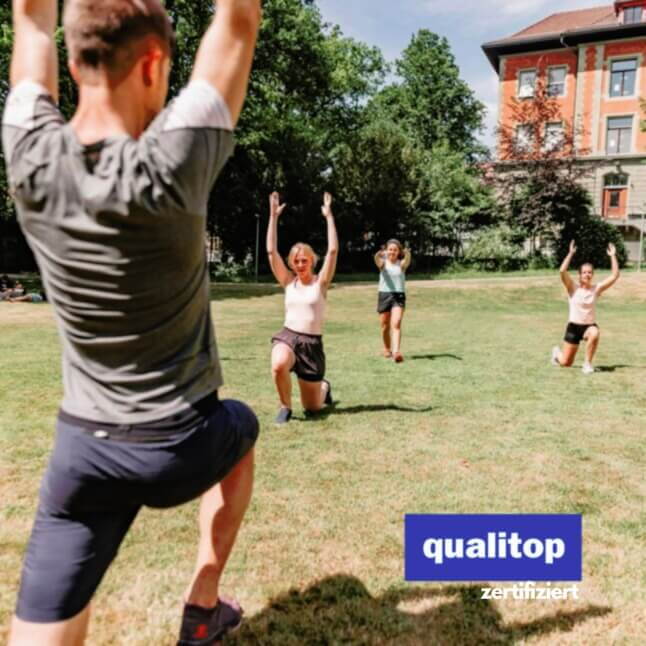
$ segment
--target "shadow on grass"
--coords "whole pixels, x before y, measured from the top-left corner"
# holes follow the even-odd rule
[[[422,360],[424,359],[429,360],[433,360],[445,358],[448,358],[460,361],[463,361],[462,357],[452,354],[444,353],[446,354],[433,354],[417,355],[413,355],[409,357],[412,360]]]
[[[266,608],[247,620],[236,636],[226,639],[226,644],[247,645],[251,644],[285,646],[308,644],[404,644],[408,645],[427,644],[487,646],[516,643],[529,637],[572,631],[578,623],[613,612],[611,608],[591,605],[572,611],[559,611],[532,621],[506,623],[492,602],[481,599],[481,588],[477,586],[445,586],[437,588],[411,588],[390,591],[378,598],[372,597],[362,582],[355,577],[339,574],[324,579],[304,591],[292,590],[272,600]],[[537,607],[537,614],[543,611],[543,607]]]
[[[347,407],[340,407],[336,401],[334,404],[314,413],[306,413],[304,419],[307,421],[313,421],[325,419],[331,415],[345,415],[358,414],[370,412],[382,412],[389,411],[402,412],[421,413],[433,411],[433,406],[429,406],[422,408],[415,408],[407,407],[391,404],[370,404]]]
[[[612,373],[616,371],[616,370],[637,368],[634,366],[622,364],[616,364],[618,365],[600,366],[595,366],[595,372],[608,373]]]

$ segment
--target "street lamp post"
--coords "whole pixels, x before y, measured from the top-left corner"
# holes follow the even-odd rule
[[[255,262],[255,282],[258,283],[259,279],[259,248],[260,226],[260,215],[255,213],[256,223],[256,239]]]
[[[642,214],[640,232],[639,252],[638,261],[638,272],[641,272],[641,268],[643,259],[644,247],[644,231],[646,224],[646,204],[642,210]]]

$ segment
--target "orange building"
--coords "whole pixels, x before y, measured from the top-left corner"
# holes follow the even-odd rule
[[[561,121],[545,123],[545,137],[556,141],[565,124],[572,124],[578,134],[577,149],[581,164],[590,164],[591,172],[585,181],[593,197],[596,212],[622,229],[631,258],[639,257],[640,238],[643,234],[643,214],[646,209],[646,133],[642,126],[646,114],[646,0],[626,0],[602,7],[557,13],[509,37],[482,45],[483,49],[499,76],[499,122],[503,128],[514,129],[520,142],[527,134],[522,123],[514,123],[513,98],[520,102],[532,100],[538,83],[543,84],[548,94],[558,101]]]

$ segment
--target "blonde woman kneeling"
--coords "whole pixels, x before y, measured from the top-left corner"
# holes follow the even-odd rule
[[[286,205],[280,203],[278,192],[273,192],[270,197],[270,217],[267,235],[267,250],[270,266],[277,281],[285,290],[285,321],[283,329],[272,338],[273,346],[271,360],[273,378],[280,401],[280,408],[275,421],[278,425],[286,423],[292,418],[292,388],[290,371],[297,374],[303,408],[308,412],[315,412],[332,403],[330,382],[325,379],[325,358],[322,337],[327,291],[335,272],[338,253],[338,239],[331,206],[332,196],[325,192],[322,213],[327,223],[328,248],[322,268],[318,275],[314,273],[318,258],[309,244],[298,243],[293,246],[288,257],[288,268],[278,252],[277,236],[277,222]]]

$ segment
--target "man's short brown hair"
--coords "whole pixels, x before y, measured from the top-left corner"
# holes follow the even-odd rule
[[[70,58],[80,69],[103,70],[112,78],[122,77],[128,74],[142,52],[141,45],[150,36],[158,38],[171,56],[175,45],[175,37],[173,28],[167,13],[159,0],[66,0],[64,15],[64,28],[66,42]]]

